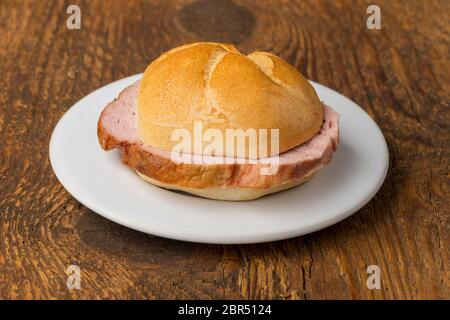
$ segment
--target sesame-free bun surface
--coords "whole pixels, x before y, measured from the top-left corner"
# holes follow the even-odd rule
[[[190,131],[193,138],[194,121],[202,121],[203,132],[209,129],[219,129],[225,138],[225,129],[269,129],[279,129],[279,154],[310,140],[320,130],[323,120],[323,107],[315,91],[305,78],[291,65],[271,53],[263,52],[254,52],[248,55],[243,55],[232,45],[216,43],[194,43],[175,48],[165,53],[151,63],[146,70],[140,83],[138,94],[137,124],[139,136],[145,144],[162,150],[171,151],[178,142],[171,139],[173,130],[184,128]],[[216,150],[215,156],[234,156],[223,150]],[[254,158],[255,152],[249,152],[247,143],[245,157]]]
[[[149,177],[137,171],[136,172],[143,180],[159,187],[171,190],[181,191],[205,198],[228,201],[243,201],[254,200],[266,195],[283,191],[297,186],[309,180],[314,174],[283,184],[277,185],[262,189],[255,188],[235,187],[226,187],[222,188],[218,187],[198,188],[185,187],[173,184],[163,183],[155,179]]]

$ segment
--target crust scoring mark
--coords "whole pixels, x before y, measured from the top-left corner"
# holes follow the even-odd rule
[[[206,102],[207,109],[205,114],[200,115],[203,120],[214,122],[226,122],[232,123],[232,116],[221,107],[217,100],[213,90],[211,87],[211,81],[214,71],[217,66],[229,52],[240,53],[234,47],[230,47],[230,48],[220,45],[220,47],[211,54],[208,61],[205,66],[204,73],[204,82],[205,84],[204,91]]]
[[[273,72],[274,66],[274,62],[270,56],[263,52],[254,52],[246,56],[249,59],[257,66],[259,70],[267,76],[270,80],[276,84],[286,88],[290,87],[285,83],[279,79],[274,76]]]
[[[258,51],[253,52],[247,55],[244,55],[232,45],[210,42],[199,42],[184,45],[173,49],[167,52],[150,64],[149,68],[154,65],[163,61],[172,54],[183,50],[203,44],[211,43],[216,45],[217,49],[213,51],[204,67],[204,94],[206,102],[206,109],[198,111],[192,110],[196,119],[216,123],[228,122],[232,126],[234,122],[233,115],[220,106],[216,98],[214,91],[211,87],[211,79],[216,68],[226,55],[230,53],[234,53],[245,57],[251,61],[265,76],[275,84],[283,87],[288,90],[293,89],[281,80],[275,77],[273,73],[274,66],[274,62],[269,53]],[[179,125],[163,122],[157,122],[156,125],[174,127],[182,127],[187,124]]]

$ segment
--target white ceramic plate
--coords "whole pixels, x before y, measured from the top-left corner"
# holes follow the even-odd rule
[[[376,193],[382,184],[387,172],[389,159],[387,146],[382,133],[373,120],[351,100],[320,84],[312,83],[321,99],[340,114],[340,145],[330,165],[320,171],[308,182],[296,188],[249,202],[227,202],[204,199],[165,190],[146,183],[121,162],[117,151],[104,152],[99,145],[96,132],[98,118],[105,105],[116,97],[122,89],[139,79],[142,75],[136,75],[112,83],[93,92],[75,104],[60,120],[54,130],[50,144],[50,160],[56,175],[64,187],[81,203],[106,218],[133,229],[151,234],[174,239],[197,242],[230,244],[263,242],[284,239],[302,235],[324,228],[345,219],[366,204]]]

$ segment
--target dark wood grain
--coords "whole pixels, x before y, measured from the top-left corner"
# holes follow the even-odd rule
[[[181,1],[177,0],[107,1],[22,1],[2,0],[0,7],[0,298],[165,298],[373,299],[450,299],[449,263],[450,97],[450,46],[449,1],[413,0],[395,1],[217,0]],[[333,88],[354,100],[374,118],[382,129],[389,145],[391,161],[388,177],[377,196],[354,216],[328,229],[295,239],[259,245],[222,246],[185,243],[142,234],[107,221],[80,204],[66,192],[56,179],[49,164],[48,145],[53,126],[72,104],[93,90],[112,81],[143,71],[149,62],[165,50],[184,43],[199,40],[234,41],[242,51],[269,50],[288,60],[309,78]],[[65,27],[67,5],[79,4],[82,11],[82,30],[69,30]],[[382,30],[366,29],[366,7],[373,3],[380,5],[382,12]],[[81,290],[67,290],[65,270],[70,263],[80,266],[82,273]],[[367,265],[380,265],[383,289],[371,291],[366,287]]]

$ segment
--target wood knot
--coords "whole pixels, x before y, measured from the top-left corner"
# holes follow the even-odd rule
[[[255,17],[247,8],[236,3],[231,0],[197,0],[183,7],[178,14],[178,18],[182,27],[195,35],[203,41],[209,41],[233,43],[240,43],[251,36],[255,27]]]

